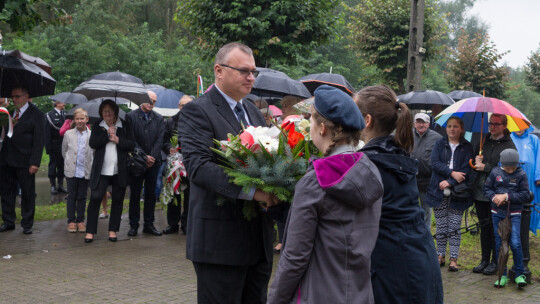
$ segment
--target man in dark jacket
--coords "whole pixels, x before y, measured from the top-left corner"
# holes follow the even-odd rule
[[[23,88],[16,88],[12,90],[12,99],[16,109],[13,115],[14,124],[12,137],[5,137],[0,157],[0,187],[2,214],[3,223],[0,227],[0,232],[15,229],[15,223],[16,215],[15,211],[16,185],[19,184],[21,189],[21,224],[24,234],[31,234],[34,220],[35,204],[35,175],[39,168],[43,151],[43,132],[44,120],[43,113],[33,104],[29,102],[29,95],[27,89]]]
[[[273,253],[272,255],[273,225],[267,213],[261,212],[249,221],[244,218],[242,210],[245,201],[265,202],[270,206],[277,203],[275,196],[254,188],[246,194],[241,187],[229,182],[230,178],[220,167],[221,163],[216,154],[211,151],[209,147],[215,147],[213,140],[226,140],[229,133],[235,135],[242,131],[241,124],[255,126],[267,125],[262,115],[255,105],[242,99],[251,91],[257,72],[252,50],[243,44],[231,43],[222,47],[217,53],[214,66],[215,86],[206,93],[183,108],[179,117],[179,140],[182,144],[182,153],[190,181],[190,196],[186,248],[186,255],[193,263],[197,275],[198,303],[266,303],[268,284],[272,270]],[[217,203],[219,199],[226,200],[220,207]]]
[[[46,152],[49,156],[48,176],[51,184],[51,194],[56,194],[59,192],[68,193],[63,187],[64,173],[64,160],[62,156],[61,149],[63,138],[60,134],[59,131],[63,125],[65,120],[64,111],[65,103],[55,100],[53,109],[45,115],[45,146]]]
[[[176,203],[170,201],[167,206],[167,217],[168,227],[163,230],[163,234],[179,233],[178,232],[180,228],[185,236],[186,232],[187,226],[187,216],[189,208],[189,180],[186,178],[182,178],[182,184],[187,185],[187,188],[183,189],[184,195],[183,203],[181,194],[175,195]],[[182,152],[177,150],[177,148],[172,146],[170,139],[174,136],[178,136],[178,128],[179,112],[178,113],[173,116],[166,122],[164,139],[163,144],[163,151],[170,155]],[[187,104],[194,99],[188,95],[184,95],[179,101],[178,107],[180,111]],[[182,203],[184,207],[182,213]],[[178,147],[181,147],[180,142]],[[180,227],[178,224],[180,221]]]
[[[493,114],[489,120],[489,133],[485,137],[485,142],[482,148],[482,153],[480,156],[480,151],[481,145],[478,137],[473,137],[472,142],[475,152],[475,169],[477,174],[472,187],[472,194],[480,226],[480,235],[482,259],[478,266],[473,268],[473,272],[489,275],[495,274],[497,266],[494,238],[494,234],[492,222],[491,205],[490,200],[484,196],[483,187],[488,176],[493,168],[498,166],[501,152],[508,148],[516,150],[516,147],[510,137],[507,127],[507,119],[505,115],[501,115]]]
[[[128,232],[128,236],[137,236],[140,217],[140,199],[143,183],[144,181],[144,206],[143,215],[144,223],[143,232],[157,236],[161,236],[161,232],[154,227],[154,215],[156,200],[155,191],[159,169],[161,161],[161,150],[163,142],[164,128],[164,121],[162,116],[153,110],[153,106],[157,99],[157,95],[149,90],[149,96],[153,103],[143,103],[140,108],[127,114],[126,118],[131,124],[136,142],[136,146],[143,150],[147,155],[146,170],[141,176],[130,176],[130,192],[129,215],[130,230]]]
[[[440,139],[441,135],[430,129],[430,116],[424,113],[417,113],[414,118],[414,146],[412,154],[411,152],[411,157],[419,161],[419,165],[417,177],[417,182],[419,193],[419,200],[421,205],[425,212],[425,221],[429,228],[431,225],[431,208],[425,201],[425,197],[432,173],[431,162],[431,154],[436,141]]]

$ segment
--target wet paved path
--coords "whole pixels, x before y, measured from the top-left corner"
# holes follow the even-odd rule
[[[192,265],[185,257],[185,236],[178,234],[156,237],[142,234],[140,229],[137,237],[127,237],[127,215],[124,215],[117,243],[107,241],[107,228],[108,220],[99,220],[98,232],[93,243],[85,245],[83,233],[67,233],[65,220],[37,222],[34,227],[34,234],[27,236],[22,234],[22,229],[18,225],[15,231],[0,233],[0,257],[11,255],[10,259],[0,258],[0,303],[196,303],[196,279]],[[445,303],[540,303],[540,284],[536,283],[520,291],[512,284],[502,289],[496,289],[492,287],[495,277],[474,274],[468,270],[450,274],[444,267],[442,271],[445,291]],[[165,213],[156,209],[156,228],[161,229],[166,226]],[[275,255],[275,264],[280,256]]]

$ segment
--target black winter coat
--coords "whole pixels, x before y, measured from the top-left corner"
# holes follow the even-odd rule
[[[92,166],[90,181],[90,189],[96,189],[99,183],[99,177],[100,179],[105,153],[105,149],[106,145],[109,141],[108,133],[106,129],[100,126],[101,120],[93,124],[91,135],[89,141],[89,146],[95,150],[94,158]],[[119,138],[119,141],[117,145],[118,169],[118,175],[121,188],[122,187],[126,187],[128,178],[127,165],[127,154],[134,149],[135,143],[133,133],[129,121],[125,120],[122,120],[122,127],[117,129],[116,134]]]
[[[471,180],[470,176],[471,168],[468,161],[473,157],[473,147],[466,139],[462,139],[456,148],[454,153],[453,164],[453,169],[449,169],[449,163],[452,157],[452,152],[447,137],[442,137],[435,145],[431,157],[431,165],[433,170],[430,182],[426,196],[426,203],[432,207],[438,207],[442,203],[443,195],[443,191],[439,187],[439,183],[445,180],[449,182],[452,187],[458,184],[456,180],[450,176],[453,171],[466,173],[466,179],[462,182],[469,184]],[[450,207],[457,210],[465,210],[473,203],[469,200],[465,201],[458,201],[450,200]]]
[[[381,175],[384,187],[379,233],[374,251],[372,252],[371,277],[375,303],[443,303],[443,291],[442,280],[433,239],[423,219],[424,214],[419,205],[416,176],[419,162],[409,157],[408,153],[396,146],[392,136],[374,138],[361,149],[377,167]]]

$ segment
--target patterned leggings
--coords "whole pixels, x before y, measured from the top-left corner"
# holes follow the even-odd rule
[[[450,251],[450,258],[458,258],[461,239],[460,229],[463,215],[463,211],[456,210],[451,208],[447,197],[443,197],[442,204],[438,207],[434,207],[433,210],[435,219],[436,227],[437,255],[441,256],[445,256],[446,252],[447,243],[449,243]]]

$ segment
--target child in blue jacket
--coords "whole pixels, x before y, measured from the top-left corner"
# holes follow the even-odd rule
[[[520,229],[522,205],[530,200],[528,181],[526,174],[519,166],[519,155],[517,151],[513,149],[504,149],[500,155],[500,163],[501,167],[494,167],[485,182],[483,190],[485,197],[491,200],[491,208],[495,238],[495,252],[497,261],[501,242],[501,238],[498,232],[499,222],[508,216],[510,217],[512,228],[509,242],[513,254],[514,264],[513,268],[516,274],[515,281],[519,288],[527,285],[525,276],[523,275],[524,269],[523,256],[520,235]],[[497,289],[505,286],[509,280],[505,271],[504,275],[493,284]]]

